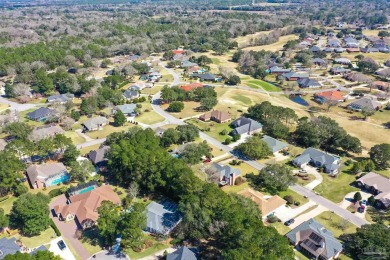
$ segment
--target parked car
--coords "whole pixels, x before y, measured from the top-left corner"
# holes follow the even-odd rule
[[[302,173],[307,173],[307,171],[303,169],[300,169],[299,172]]]
[[[362,200],[358,203],[361,205],[367,205],[367,201],[366,200]]]
[[[210,163],[211,161],[211,159],[206,159],[202,162],[205,163]]]
[[[283,153],[284,156],[288,156],[289,154],[290,153],[286,151],[284,152]]]
[[[359,213],[364,213],[365,209],[365,207],[363,206],[361,207],[359,207],[358,210]]]
[[[63,240],[61,240],[57,242],[57,244],[60,249],[60,250],[64,250],[66,247],[66,246]]]
[[[287,221],[284,223],[286,226],[289,226],[295,222],[295,220],[293,219],[291,219]]]

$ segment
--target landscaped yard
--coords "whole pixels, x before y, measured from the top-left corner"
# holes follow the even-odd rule
[[[31,120],[27,118],[27,114],[36,110],[35,108],[31,109],[20,112],[20,117],[22,122],[24,120],[26,122],[30,125],[34,127],[36,126],[40,126],[44,125],[44,122],[37,121]]]
[[[18,240],[20,240],[23,244],[25,246],[29,248],[34,248],[44,244],[50,243],[51,240],[57,237],[54,231],[50,226],[48,229],[42,232],[39,236],[29,237],[25,237],[17,233],[13,235],[9,236],[8,234],[4,234],[0,235],[0,237],[5,237],[9,238],[14,237]]]
[[[348,221],[333,213],[329,211],[326,211],[315,217],[315,221],[316,220],[320,223],[326,228],[333,232],[334,235],[337,239],[340,235],[344,234],[348,234],[356,232],[357,227]]]
[[[274,85],[270,83],[260,80],[252,79],[254,80],[249,80],[245,82],[248,86],[253,88],[260,89],[258,88],[263,89],[270,92],[280,92],[281,90],[281,89]]]
[[[276,222],[268,225],[271,226],[275,228],[278,232],[279,234],[284,235],[290,231],[291,231],[291,229],[285,225],[283,224],[285,223],[280,222]]]
[[[9,198],[1,202],[0,203],[0,208],[2,208],[3,209],[5,214],[9,214],[13,205],[13,204],[16,200],[17,198],[13,196],[9,196]]]
[[[359,189],[350,185],[354,181],[356,180],[355,175],[349,174],[344,172],[340,172],[336,177],[331,177],[327,174],[321,173],[323,177],[323,182],[318,186],[314,190],[324,197],[336,203],[341,202],[345,196],[347,194],[351,192],[358,191]]]
[[[205,112],[199,111],[194,110],[200,106],[200,104],[199,102],[189,101],[188,102],[184,102],[184,108],[181,112],[175,113],[171,113],[173,116],[180,119],[194,116],[203,114]],[[161,106],[163,109],[167,109],[169,105],[170,104],[165,104]]]
[[[151,247],[148,248],[143,250],[140,252],[136,252],[131,249],[126,250],[127,255],[131,258],[129,259],[139,259],[148,256],[152,254],[170,247],[171,245],[166,241],[158,241],[153,237],[145,235],[145,238],[153,243]]]
[[[101,145],[102,144],[97,144],[95,145],[87,146],[80,149],[80,154],[83,155],[84,155],[90,152],[90,151],[98,149]]]
[[[187,122],[196,126],[202,131],[221,142],[224,142],[229,135],[222,135],[220,134],[224,129],[228,133],[232,132],[232,128],[228,125],[232,122],[222,123],[220,124],[212,121],[206,122],[193,118],[195,119],[191,119],[187,120]],[[204,131],[208,129],[210,129],[210,131]]]
[[[294,201],[296,201],[300,203],[300,205],[302,205],[308,202],[308,199],[305,198],[299,194],[290,189],[285,190],[287,191],[283,191],[278,194],[278,196],[280,196],[282,198],[288,195],[292,196],[294,199]]]
[[[86,141],[85,138],[77,134],[76,132],[72,131],[66,131],[65,134],[65,136],[71,138],[73,144],[77,145],[78,144],[84,143]]]

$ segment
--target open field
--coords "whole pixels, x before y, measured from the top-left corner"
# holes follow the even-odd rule
[[[253,34],[249,34],[244,36],[240,36],[236,38],[235,39],[235,40],[238,44],[239,49],[240,48],[248,46],[251,42],[251,40],[259,37],[262,36],[266,35],[270,33],[269,31],[260,31],[262,32],[257,32]]]
[[[184,102],[184,108],[181,112],[175,113],[170,113],[175,117],[181,119],[203,114],[205,112],[199,111],[194,110],[200,106],[200,104],[199,102],[189,101],[188,102]],[[169,105],[170,104],[165,104],[161,106],[163,109],[167,109]]]
[[[390,59],[390,54],[388,53],[382,53],[379,52],[375,53],[344,53],[341,55],[342,57],[350,59],[352,61],[356,61],[358,60],[354,57],[360,54],[367,58],[371,58],[373,59],[381,65],[383,65],[383,62]]]
[[[112,133],[116,132],[120,132],[128,130],[129,128],[134,126],[134,125],[127,122],[126,122],[124,126],[118,127],[111,125],[111,124],[104,126],[102,130],[87,132],[86,135],[93,139],[97,139],[104,138],[111,134]]]
[[[276,51],[280,51],[283,49],[283,45],[284,45],[289,41],[298,39],[298,36],[294,35],[287,35],[285,36],[281,36],[277,42],[272,44],[259,46],[253,46],[245,48],[242,50],[248,51],[252,50],[254,51],[258,51],[263,50],[275,52]]]
[[[336,238],[340,237],[340,235],[344,234],[348,234],[356,232],[357,227],[351,223],[345,220],[339,216],[329,211],[326,211],[315,217],[315,221],[316,220],[320,223],[326,228],[333,232],[333,233]]]
[[[141,111],[143,111],[142,114],[136,117],[135,120],[136,121],[141,123],[150,125],[153,124],[164,121],[164,118],[155,112],[153,110],[149,101],[145,101],[147,102],[142,103],[142,106]]]

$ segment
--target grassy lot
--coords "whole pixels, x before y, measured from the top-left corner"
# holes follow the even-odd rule
[[[292,196],[294,199],[294,201],[296,201],[300,203],[300,205],[302,205],[308,202],[308,199],[305,198],[299,194],[290,189],[287,190],[279,193],[278,195],[282,198],[288,195]]]
[[[39,236],[29,237],[25,237],[18,233],[15,234],[10,236],[8,234],[4,234],[0,235],[1,238],[4,237],[10,238],[13,237],[22,242],[24,246],[28,247],[29,248],[34,248],[44,244],[46,244],[56,237],[57,237],[54,231],[50,226],[48,229],[42,232]]]
[[[144,111],[140,116],[136,117],[136,121],[141,123],[149,125],[161,122],[165,121],[164,120],[164,118],[155,112],[151,110],[148,111],[150,112],[146,112]]]
[[[153,95],[159,92],[159,90],[160,92],[163,86],[163,84],[158,84],[160,85],[156,85],[152,88],[146,88],[141,91],[142,94]]]
[[[9,105],[8,104],[0,103],[0,112],[8,109],[9,107]]]
[[[186,121],[196,126],[202,131],[206,130],[206,129],[210,128],[210,131],[205,132],[207,133],[207,134],[221,142],[224,142],[228,136],[229,135],[223,135],[219,134],[224,130],[228,131],[227,132],[227,133],[231,132],[232,128],[229,126],[230,122],[220,124],[212,121],[206,122],[204,122],[198,119],[190,119]]]
[[[280,51],[283,49],[283,45],[284,45],[290,40],[294,40],[298,39],[298,36],[294,35],[287,35],[279,38],[279,40],[275,43],[267,45],[258,46],[248,47],[243,49],[243,50],[248,51],[252,50],[254,51],[258,51],[263,50],[276,52],[274,51]]]
[[[124,126],[118,127],[116,127],[110,124],[103,127],[103,128],[104,129],[95,131],[87,132],[86,135],[93,139],[97,139],[104,138],[106,137],[112,133],[116,132],[120,132],[128,130],[129,128],[134,126],[134,125],[127,122],[126,122]]]
[[[273,227],[277,230],[279,234],[284,235],[290,231],[291,229],[283,224],[282,222],[276,222],[268,225],[272,227]]]
[[[206,168],[211,166],[211,164],[206,165],[202,163],[198,163],[200,164],[192,165],[191,168],[192,170],[197,177],[202,180],[207,181],[207,174],[205,172]]]
[[[9,214],[13,205],[13,204],[16,200],[17,198],[13,196],[9,196],[9,198],[7,200],[0,202],[0,208],[2,208],[3,209],[5,214]]]
[[[76,132],[72,131],[66,131],[65,134],[65,136],[71,138],[73,144],[77,145],[78,144],[84,143],[86,141],[84,137],[79,136]]]
[[[314,190],[324,197],[336,203],[340,202],[344,199],[345,195],[349,193],[354,191],[358,191],[359,189],[351,186],[350,184],[356,179],[354,175],[346,173],[344,172],[349,168],[345,168],[337,177],[331,177],[328,175],[322,173],[323,178],[323,182],[318,186]]]
[[[315,176],[314,176],[310,174],[308,176],[309,179],[308,180],[304,180],[303,178],[297,176],[297,183],[302,186],[304,186],[313,181],[314,179],[315,181]]]
[[[165,249],[171,246],[168,241],[158,241],[153,237],[145,235],[145,239],[150,241],[154,244],[152,246],[148,248],[143,250],[140,252],[136,252],[131,249],[126,250],[127,255],[131,258],[129,259],[139,259],[150,255],[157,252]]]
[[[228,193],[237,193],[249,187],[249,182],[246,182],[240,185],[228,186],[223,187],[222,190]]]
[[[181,119],[181,118],[185,118],[203,114],[205,112],[201,112],[194,110],[200,106],[200,103],[198,102],[190,101],[188,102],[184,102],[184,108],[181,112],[177,113],[170,113],[175,117]],[[170,104],[165,104],[161,106],[163,109],[167,109],[169,105]]]
[[[337,239],[340,235],[344,234],[348,234],[356,232],[357,227],[351,223],[345,220],[336,214],[333,213],[329,211],[326,211],[315,217],[315,221],[316,220],[320,223],[326,228],[333,232],[334,235]]]
[[[244,162],[239,165],[232,165],[228,164],[233,168],[240,169],[241,173],[241,176],[244,176],[248,174],[249,173],[259,174],[258,173],[259,171],[251,166]]]
[[[94,145],[81,148],[80,150],[80,154],[83,155],[87,154],[88,153],[93,150],[95,150],[99,148],[101,144],[98,144]]]
[[[300,252],[296,250],[294,250],[295,256],[297,260],[308,260],[309,258],[304,255]]]
[[[213,150],[211,152],[214,157],[216,157],[226,154],[226,152],[222,151],[220,151],[222,150],[208,143],[209,147]],[[228,155],[225,156],[228,157]]]
[[[251,88],[263,89],[270,92],[280,92],[281,90],[281,89],[274,85],[267,82],[261,80],[253,79],[254,80],[249,80],[245,82],[248,86],[253,87]]]

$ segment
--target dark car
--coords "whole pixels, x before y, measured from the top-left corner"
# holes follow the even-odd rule
[[[295,220],[293,219],[291,219],[287,221],[284,223],[286,226],[289,226],[295,222]]]
[[[60,250],[64,250],[66,247],[66,246],[63,240],[61,240],[57,242],[57,244],[60,249]]]

